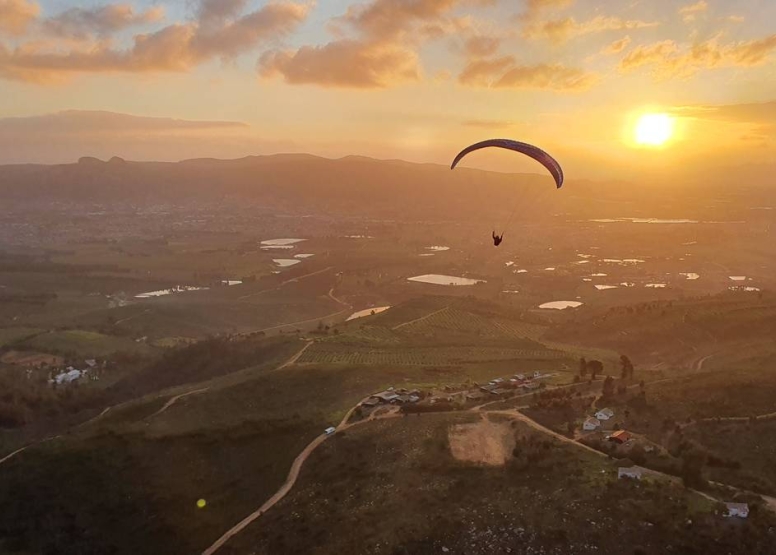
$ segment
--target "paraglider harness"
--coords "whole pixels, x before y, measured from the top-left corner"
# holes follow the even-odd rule
[[[501,243],[503,239],[503,233],[499,236],[495,234],[495,231],[492,232],[492,237],[494,242],[494,246],[498,247]]]

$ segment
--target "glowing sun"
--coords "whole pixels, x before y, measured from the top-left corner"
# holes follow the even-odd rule
[[[638,119],[635,129],[635,139],[638,144],[653,146],[660,146],[670,139],[673,133],[673,122],[672,118],[665,114],[644,114]]]

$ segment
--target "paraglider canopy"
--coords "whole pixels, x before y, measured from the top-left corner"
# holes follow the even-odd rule
[[[542,164],[550,173],[554,178],[557,188],[561,188],[564,180],[564,176],[562,168],[558,162],[549,154],[536,146],[526,143],[507,139],[491,139],[471,145],[460,152],[455,158],[451,166],[451,170],[455,168],[462,159],[470,153],[480,149],[493,147],[506,149],[521,153],[532,158]]]

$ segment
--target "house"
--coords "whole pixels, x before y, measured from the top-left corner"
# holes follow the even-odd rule
[[[480,391],[476,391],[466,395],[467,400],[473,400],[471,401],[483,399],[482,398],[486,395]]]
[[[336,428],[334,427],[330,427],[325,430],[325,434],[327,435],[331,435],[336,432]]]
[[[631,439],[631,435],[628,431],[620,430],[613,433],[609,436],[609,440],[620,444],[624,444]]]
[[[481,391],[485,393],[490,393],[495,389],[497,388],[497,385],[493,384],[489,384],[487,385],[479,387]]]
[[[68,367],[66,372],[63,372],[55,376],[53,379],[49,380],[49,383],[54,383],[55,381],[57,385],[68,384],[79,379],[80,377],[88,375],[86,370],[83,371],[75,369],[72,367]]]
[[[747,518],[749,513],[749,509],[748,504],[744,503],[738,503],[726,502],[727,512],[725,516],[732,517]]]
[[[608,420],[614,417],[614,411],[609,408],[605,408],[600,410],[595,414],[595,416],[599,421],[602,420]]]
[[[588,417],[583,424],[583,430],[588,431],[594,431],[601,427],[601,422],[597,419],[593,417]]]
[[[534,379],[538,379],[542,377],[542,376],[541,372],[537,371],[536,370],[533,374]]]
[[[618,479],[627,478],[641,480],[642,476],[642,468],[637,466],[631,467],[622,467],[618,468]]]
[[[411,398],[410,395],[406,394],[401,394],[403,395],[398,395],[392,402],[396,404],[406,404],[411,402]]]
[[[504,382],[504,379],[502,378],[496,378],[490,383],[496,384],[500,384]]]
[[[362,406],[369,408],[375,407],[376,406],[380,404],[380,399],[376,398],[377,397],[373,397],[363,402],[362,401]]]
[[[519,380],[521,381],[525,380],[525,375],[523,374],[516,374],[514,377]]]
[[[522,384],[522,388],[529,390],[535,390],[540,388],[541,386],[539,383],[535,382],[527,382]]]
[[[394,393],[390,390],[383,392],[373,395],[372,398],[376,398],[383,402],[388,403],[392,402],[399,397],[396,393]]]
[[[496,395],[506,395],[510,393],[509,390],[502,388],[497,388],[493,390],[492,389],[491,394]]]
[[[409,402],[412,403],[417,403],[420,399],[421,398],[417,395],[411,395],[413,394],[409,395]],[[448,400],[451,400],[451,398],[448,398]]]
[[[89,368],[93,368],[97,366],[97,361],[94,359],[87,359],[86,361],[85,359],[85,363]]]

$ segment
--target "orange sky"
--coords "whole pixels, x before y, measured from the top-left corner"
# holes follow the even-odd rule
[[[705,164],[737,165],[772,162],[776,145],[776,1],[762,0],[677,2],[668,0],[613,2],[601,0],[350,0],[288,1],[210,0],[95,4],[88,8],[66,1],[0,0],[0,162],[69,161],[81,154],[167,160],[193,156],[233,157],[284,151],[310,152],[328,156],[355,154],[445,163],[466,143],[498,135],[533,142],[556,154],[570,175],[600,177],[621,176],[637,170],[660,173]],[[663,147],[646,149],[631,144],[635,118],[647,111],[667,112],[676,118],[676,136]],[[472,164],[502,170],[531,171],[531,164],[503,153],[472,156]],[[62,118],[29,118],[65,110],[101,111],[222,124],[182,123],[168,119],[116,120],[108,115],[71,113]]]

